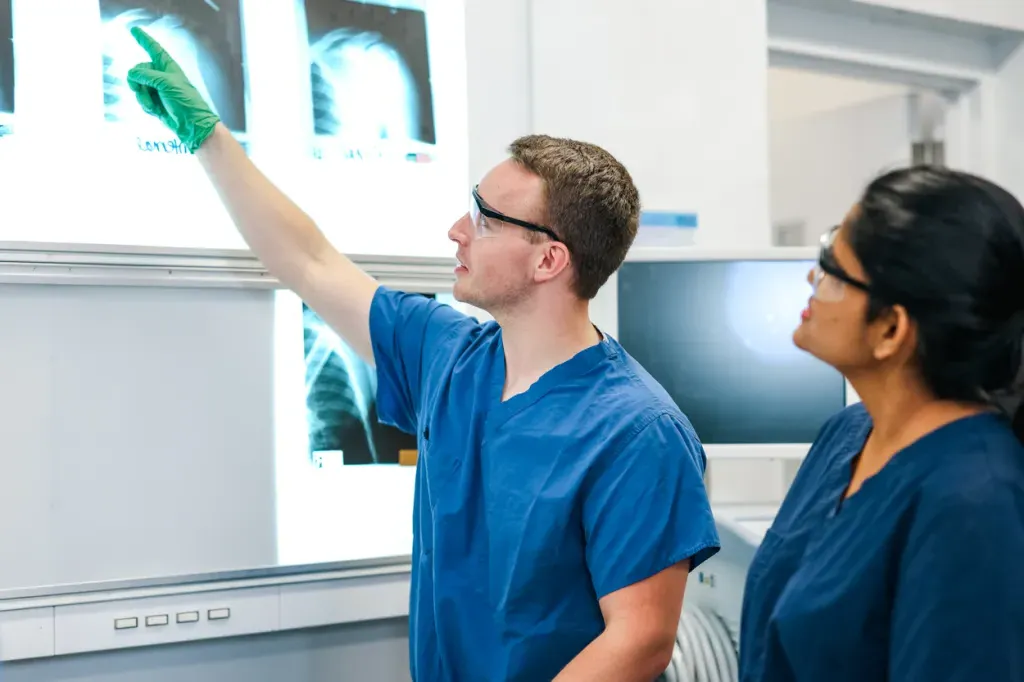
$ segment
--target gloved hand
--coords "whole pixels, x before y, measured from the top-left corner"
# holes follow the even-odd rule
[[[131,32],[136,41],[147,51],[151,61],[138,64],[127,73],[128,84],[145,112],[158,118],[193,152],[200,147],[220,120],[189,80],[176,62],[155,40],[139,27],[132,27]]]

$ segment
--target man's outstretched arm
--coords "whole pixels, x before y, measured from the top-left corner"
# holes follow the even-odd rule
[[[241,146],[221,123],[217,123],[210,135],[196,151],[196,155],[237,227],[250,248],[273,275],[302,298],[366,360],[373,361],[369,327],[369,313],[377,282],[331,245],[310,217],[273,184],[250,160]]]
[[[369,328],[369,312],[378,283],[330,245],[311,218],[284,194],[255,166],[170,55],[144,31],[136,27],[131,32],[152,60],[139,64],[128,72],[128,82],[142,108],[165,124],[197,156],[245,241],[272,274],[301,297],[367,361],[374,361]]]

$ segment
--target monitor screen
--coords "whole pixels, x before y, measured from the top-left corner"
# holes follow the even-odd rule
[[[825,420],[846,406],[845,381],[839,372],[795,347],[791,338],[811,292],[805,276],[813,262],[792,260],[626,262],[618,272],[618,326],[620,343],[668,392],[691,421],[704,445],[806,444],[812,442]]]

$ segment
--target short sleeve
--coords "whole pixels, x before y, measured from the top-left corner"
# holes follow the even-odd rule
[[[377,409],[379,421],[409,433],[415,433],[422,392],[425,387],[425,378],[433,367],[444,367],[449,354],[444,352],[444,345],[462,325],[476,325],[472,318],[427,296],[397,292],[381,286],[375,294],[370,308],[370,333],[377,375]]]
[[[922,501],[903,554],[891,622],[890,681],[895,682],[963,682],[981,680],[1024,682],[1024,579],[1020,576],[1024,554],[1024,492],[1019,484],[993,483],[953,494],[931,503]]]
[[[694,568],[715,554],[720,545],[703,478],[705,456],[697,437],[678,419],[670,415],[662,415],[646,425],[623,451],[603,465],[586,491],[583,506],[587,561],[598,598],[652,576],[681,561],[691,559]]]

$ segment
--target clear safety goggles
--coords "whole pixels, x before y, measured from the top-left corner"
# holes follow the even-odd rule
[[[811,283],[814,298],[823,302],[837,302],[843,300],[848,288],[852,287],[870,294],[871,290],[868,284],[860,281],[847,274],[838,263],[834,256],[834,242],[838,227],[837,225],[822,236],[818,262],[813,269],[811,275]]]
[[[549,228],[508,216],[492,208],[485,203],[479,194],[478,187],[474,187],[471,194],[469,209],[469,218],[474,228],[475,234],[478,238],[496,237],[502,230],[504,225],[508,224],[520,227],[526,230],[546,235],[555,241],[563,241]]]

